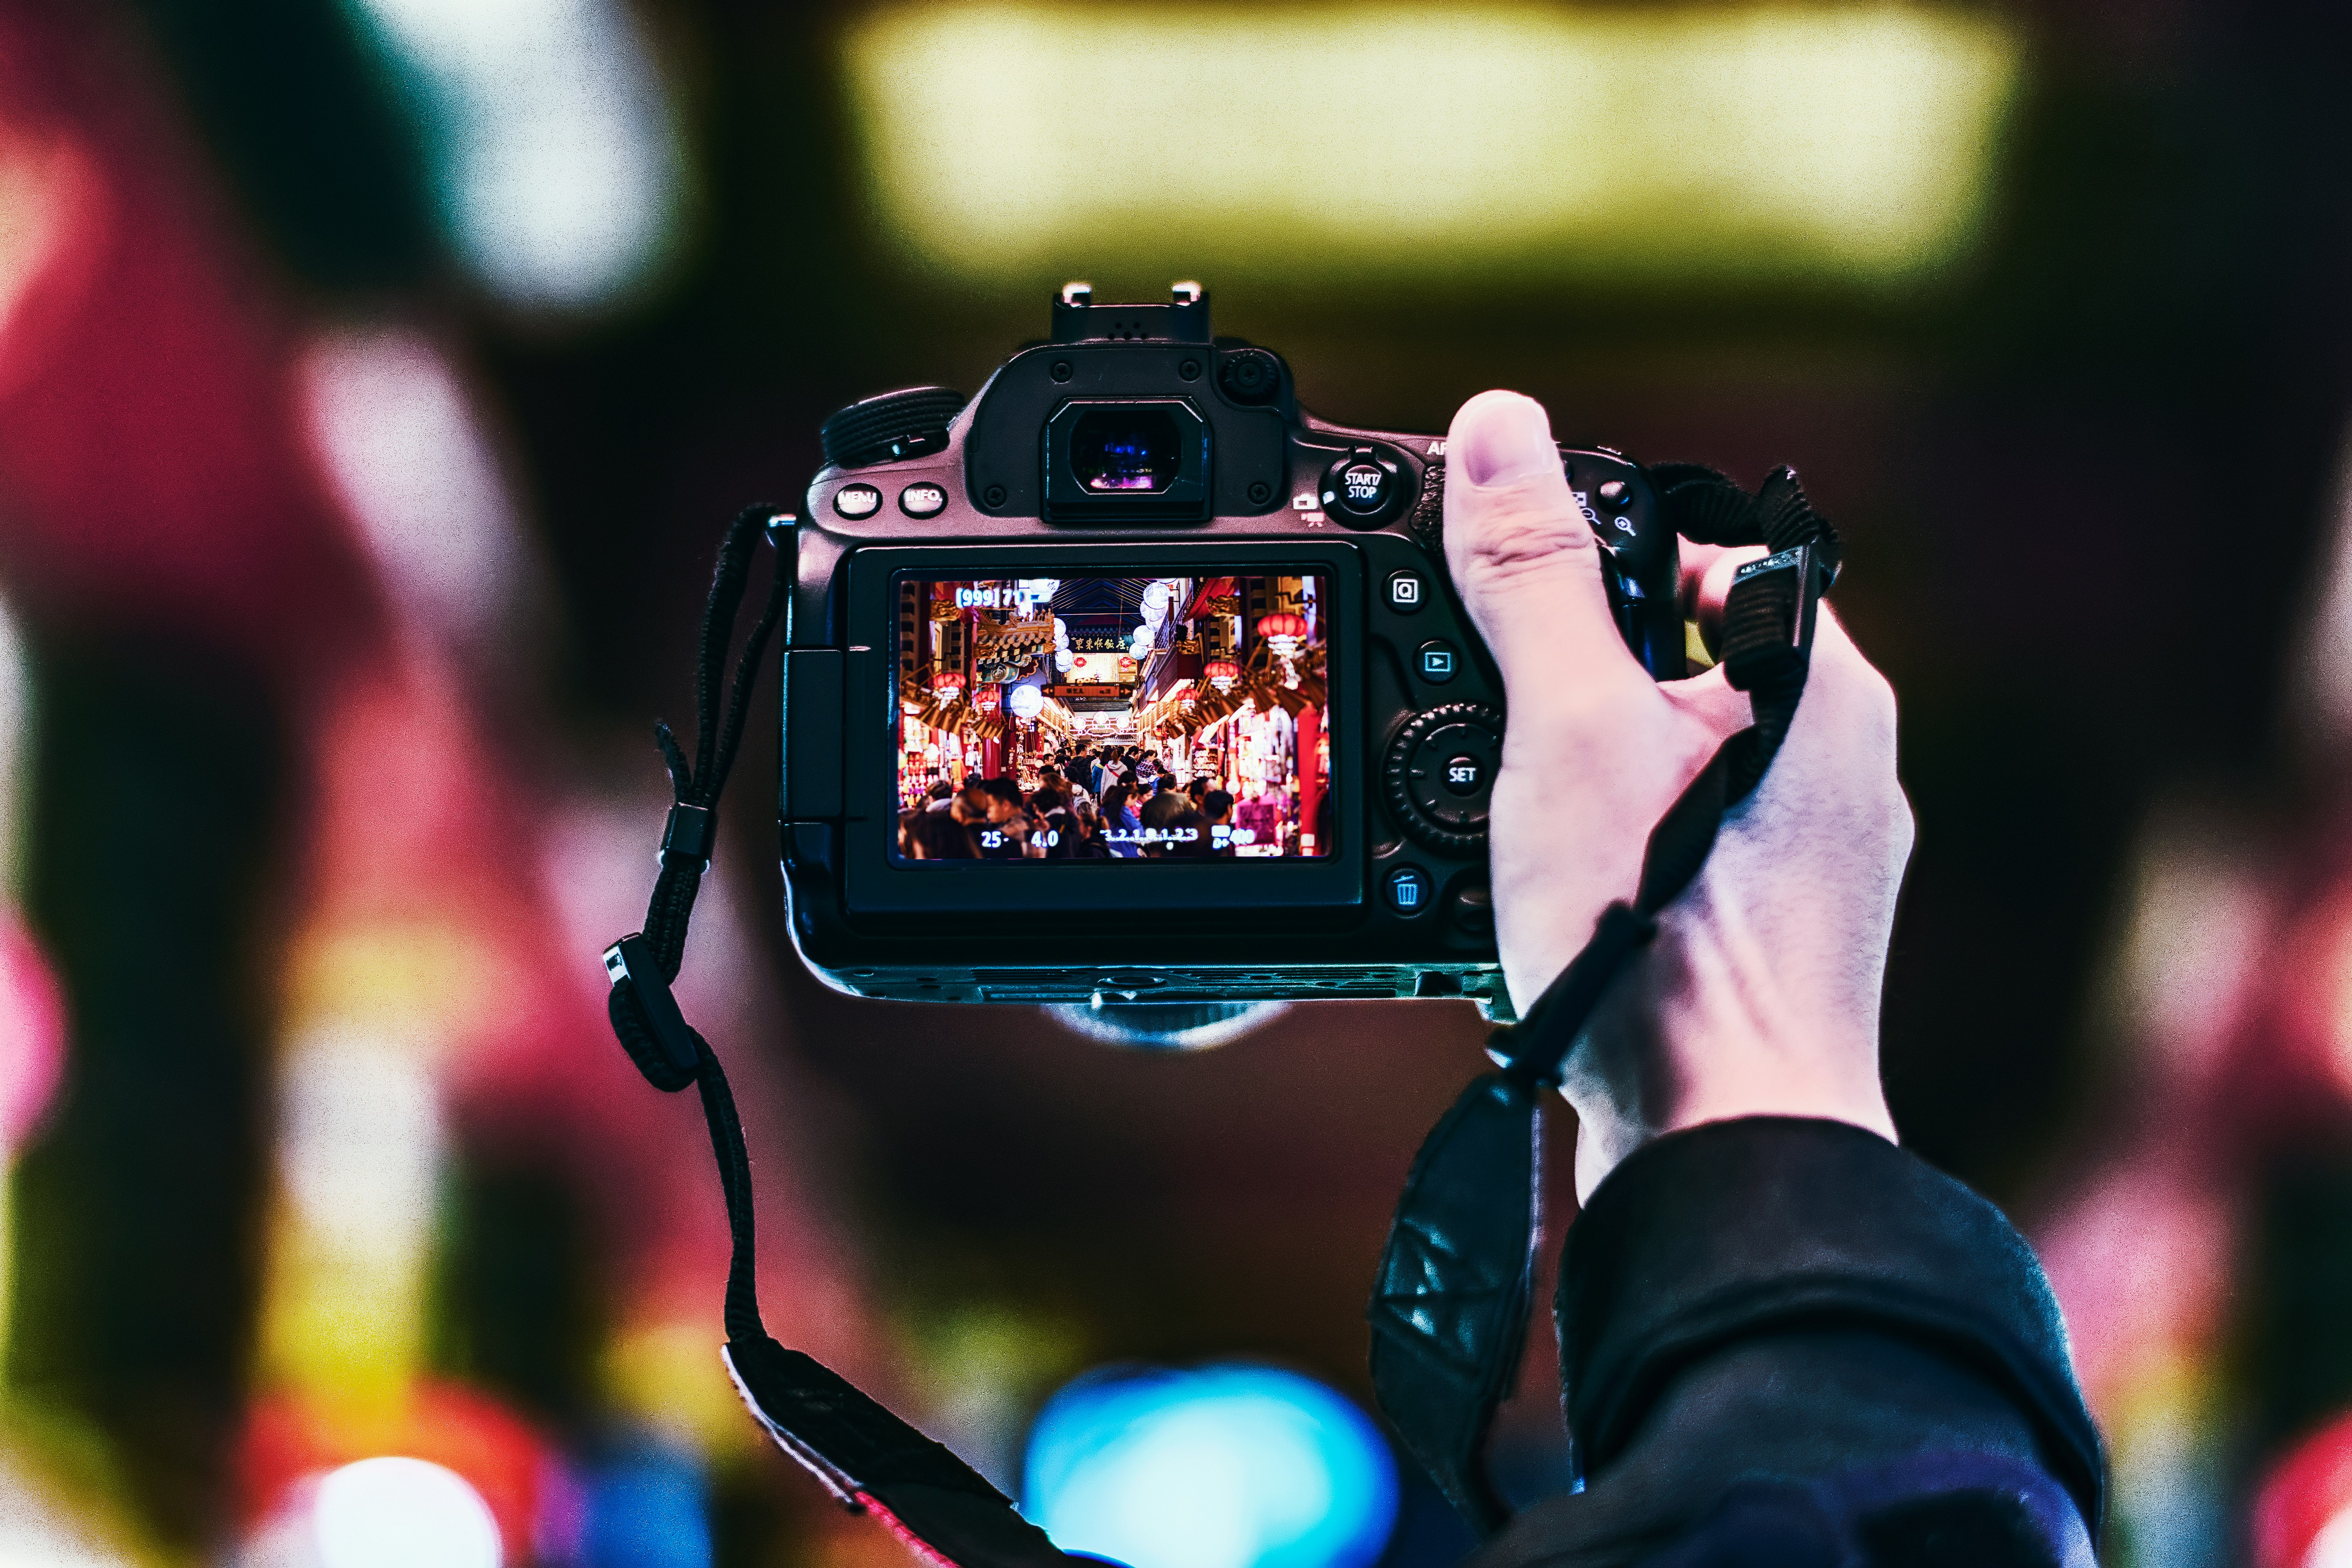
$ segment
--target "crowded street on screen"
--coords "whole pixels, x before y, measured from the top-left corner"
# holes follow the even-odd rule
[[[1092,860],[1314,857],[1331,853],[1326,577],[1269,574],[1232,576],[901,581],[898,592],[901,693],[898,853],[907,859]]]

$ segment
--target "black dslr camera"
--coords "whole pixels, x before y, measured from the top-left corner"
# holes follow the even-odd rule
[[[1017,352],[971,400],[939,387],[889,393],[844,408],[823,427],[825,464],[807,490],[783,657],[782,861],[795,945],[808,966],[845,993],[891,999],[1129,1006],[1320,998],[1468,997],[1507,1018],[1487,884],[1486,816],[1505,730],[1502,683],[1448,580],[1442,542],[1443,439],[1333,426],[1299,409],[1287,365],[1271,351],[1212,334],[1203,290],[1180,283],[1164,304],[1098,305],[1076,283],[1054,302],[1052,341]],[[1628,647],[1658,679],[1686,674],[1676,542],[1640,465],[1597,447],[1561,451],[1571,488],[1600,541],[1612,605]]]

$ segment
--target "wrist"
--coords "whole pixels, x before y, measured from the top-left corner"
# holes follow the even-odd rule
[[[1751,1116],[1783,1116],[1842,1121],[1897,1141],[1879,1078],[1875,989],[1863,1002],[1815,984],[1804,965],[1784,974],[1749,944],[1724,939],[1742,925],[1677,908],[1663,919],[1658,938],[1621,974],[1572,1056],[1562,1091],[1580,1115],[1576,1183],[1580,1201],[1616,1163],[1651,1140],[1687,1127]]]

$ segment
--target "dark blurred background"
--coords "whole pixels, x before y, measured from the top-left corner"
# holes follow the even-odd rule
[[[1203,277],[1222,331],[1278,348],[1320,415],[1431,432],[1487,385],[1540,397],[1562,435],[1757,478],[1789,460],[1852,544],[1837,607],[1901,695],[1903,773],[1920,826],[1886,989],[1885,1079],[1906,1142],[2006,1205],[2045,1248],[2116,1464],[2116,1562],[2352,1563],[2352,582],[2343,538],[2352,341],[2352,24],[2332,7],[2195,0],[1931,6],[781,5],[723,0],[109,0],[66,16],[0,2],[0,588],[6,599],[14,1028],[8,1421],[0,1467],[53,1562],[334,1561],[320,1532],[370,1484],[414,1517],[486,1509],[509,1563],[883,1563],[898,1549],[819,1508],[734,1411],[713,1357],[724,1236],[692,1113],[642,1087],[602,1033],[598,947],[637,924],[664,790],[647,722],[688,718],[692,637],[722,520],[806,484],[825,413],[892,385],[978,386],[1073,276],[1116,300]],[[790,956],[771,843],[745,783],[688,965],[690,1006],[741,1073],[761,1163],[778,1331],[868,1379],[1014,1490],[1040,1403],[1090,1366],[1265,1363],[1364,1398],[1362,1298],[1389,1206],[1419,1136],[1476,1064],[1484,1026],[1465,1004],[1323,1005],[1197,1055],[1122,1053],[1030,1011],[857,1004],[820,989]],[[1182,1551],[1136,1568],[1443,1563],[1468,1539],[1408,1473],[1395,1518],[1349,1542]],[[1541,1339],[1503,1434],[1505,1468],[1529,1496],[1559,1482],[1564,1452]],[[754,727],[742,778],[773,769],[771,725]],[[434,1472],[341,1468],[396,1454]]]

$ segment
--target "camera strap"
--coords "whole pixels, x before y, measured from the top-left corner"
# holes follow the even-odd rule
[[[753,1196],[743,1131],[724,1069],[707,1040],[683,1018],[671,988],[681,964],[690,916],[715,839],[716,805],[737,752],[762,654],[783,612],[793,574],[780,559],[761,613],[744,644],[720,710],[720,681],[754,557],[762,540],[782,546],[796,520],[772,507],[752,507],[736,516],[723,541],[701,631],[697,673],[698,742],[691,763],[667,723],[655,730],[675,790],[644,929],[607,948],[608,1014],[615,1037],[646,1079],[665,1092],[698,1089],[719,1174],[731,1237],[721,1357],[741,1399],[769,1437],[851,1510],[872,1515],[926,1561],[965,1568],[1061,1568],[1071,1562],[979,1473],[814,1358],[778,1343],[764,1329],[756,1299]]]
[[[1750,795],[1775,755],[1803,691],[1817,602],[1837,573],[1838,541],[1784,467],[1753,497],[1707,468],[1677,464],[1650,468],[1667,521],[1686,539],[1722,545],[1766,544],[1774,553],[1741,568],[1727,603],[1723,644],[1727,679],[1751,696],[1756,722],[1727,741],[1652,832],[1635,900],[1609,907],[1590,942],[1517,1025],[1498,1029],[1489,1047],[1501,1069],[1474,1081],[1423,1142],[1399,1203],[1370,1306],[1374,1389],[1407,1447],[1480,1531],[1492,1533],[1507,1517],[1483,1465],[1494,1410],[1513,1384],[1526,1333],[1539,1214],[1540,1091],[1551,1086],[1591,1010],[1626,959],[1654,934],[1654,916],[1698,874],[1727,810]],[[655,728],[675,792],[644,928],[607,948],[608,1016],[616,1038],[646,1080],[661,1091],[699,1090],[731,1231],[721,1359],[746,1407],[774,1443],[851,1510],[872,1515],[925,1560],[962,1568],[1058,1568],[1072,1562],[979,1473],[812,1356],[782,1345],[766,1332],[757,1304],[753,1198],[743,1130],[722,1065],[706,1039],[684,1019],[674,994],[693,908],[714,844],[718,799],[735,759],[763,653],[783,614],[792,574],[780,564],[720,702],[722,674],[758,547],[786,542],[796,520],[765,505],[738,513],[724,536],[701,631],[697,668],[697,738],[691,763],[667,723]]]
[[[1655,917],[1696,878],[1727,813],[1752,795],[1780,747],[1804,690],[1819,599],[1837,575],[1841,549],[1834,530],[1811,508],[1791,468],[1779,468],[1753,496],[1713,470],[1691,464],[1648,468],[1667,525],[1696,543],[1766,546],[1772,553],[1739,568],[1727,601],[1721,643],[1727,680],[1750,695],[1754,723],[1727,740],[1651,832],[1634,900],[1610,904],[1590,941],[1517,1025],[1497,1027],[1487,1047],[1500,1069],[1475,1079],[1430,1132],[1413,1162],[1391,1223],[1367,1313],[1372,1329],[1370,1368],[1377,1398],[1407,1447],[1482,1535],[1498,1531],[1509,1515],[1486,1468],[1485,1449],[1496,1408],[1514,1387],[1528,1329],[1536,1249],[1541,1238],[1541,1103],[1612,980],[1656,931]]]

